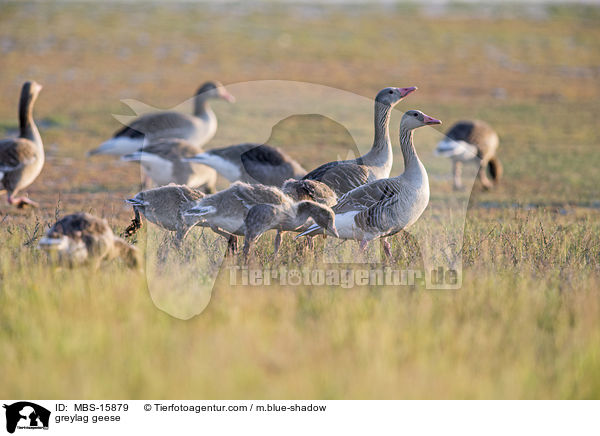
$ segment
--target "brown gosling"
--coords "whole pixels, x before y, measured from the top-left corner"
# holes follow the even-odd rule
[[[75,213],[62,218],[52,226],[38,244],[38,248],[45,251],[60,264],[71,267],[87,264],[91,264],[97,269],[102,262],[121,257],[127,266],[134,269],[141,269],[141,257],[138,249],[132,246],[122,239],[114,235],[106,220],[86,213]]]
[[[141,226],[140,214],[144,215],[148,221],[168,231],[176,232],[176,243],[179,245],[196,222],[194,219],[190,220],[183,215],[184,211],[191,207],[194,202],[204,197],[204,195],[201,191],[193,189],[185,185],[170,184],[170,185],[160,187],[139,192],[132,198],[125,201],[132,205],[135,215],[131,225],[125,231],[126,236],[132,236]]]
[[[304,224],[309,217],[320,222],[334,234],[335,226],[333,222],[333,213],[329,207],[309,200],[298,201],[285,193],[279,188],[257,184],[253,185],[240,182],[236,182],[227,189],[206,197],[196,202],[193,207],[184,212],[184,216],[197,220],[201,226],[210,227],[215,232],[228,238],[228,253],[233,254],[236,248],[236,242],[235,235],[245,235],[248,243],[245,251],[249,251],[249,243],[270,228],[275,228],[281,231],[289,231],[296,230]],[[247,215],[256,206],[261,206],[256,211],[255,217],[248,224]],[[249,228],[246,224],[257,225],[261,222],[261,227]],[[274,206],[273,208],[262,206]],[[276,239],[276,251],[278,247]]]

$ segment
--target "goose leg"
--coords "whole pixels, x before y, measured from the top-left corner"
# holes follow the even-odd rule
[[[276,255],[278,253],[280,246],[282,238],[281,230],[280,232],[278,229],[274,243],[274,255]]]
[[[388,238],[382,238],[381,241],[384,253],[385,254],[387,259],[391,261],[392,260],[391,245],[387,239]]]
[[[26,205],[29,205],[33,207],[39,207],[38,203],[32,200],[27,197],[15,197],[14,192],[12,193],[8,193],[7,199],[8,203],[8,204],[17,206],[18,208],[22,208]]]
[[[453,159],[453,186],[454,190],[459,191],[463,190],[462,179],[462,164],[463,163],[458,160]]]
[[[224,231],[217,227],[210,227],[214,232],[228,239],[226,254],[226,256],[232,256],[236,253],[238,249],[238,245],[237,236]]]
[[[494,186],[487,176],[487,169],[488,161],[486,160],[482,160],[480,164],[479,170],[478,173],[479,178],[485,190],[489,190]]]
[[[233,256],[238,250],[238,240],[237,236],[233,235],[229,235],[228,241],[227,252],[228,256]]]
[[[243,251],[244,263],[246,264],[248,263],[250,250],[254,242],[254,239],[250,237],[246,236],[245,235]]]

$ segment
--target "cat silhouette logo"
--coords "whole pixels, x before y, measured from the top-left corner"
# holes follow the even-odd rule
[[[9,433],[14,433],[16,429],[48,429],[50,416],[51,412],[45,408],[31,402],[23,401],[3,406],[6,410],[6,428]]]

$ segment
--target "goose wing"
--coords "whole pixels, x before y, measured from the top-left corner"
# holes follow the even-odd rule
[[[296,162],[281,150],[267,145],[258,145],[243,152],[240,157],[243,168],[249,177],[262,184],[276,186],[281,186],[286,179],[299,177],[307,172]]]
[[[191,115],[170,111],[168,112],[160,112],[145,114],[139,117],[123,128],[115,133],[114,138],[140,138],[146,135],[157,137],[166,137],[187,138],[190,132],[198,128],[198,123]]]
[[[407,199],[410,193],[410,187],[407,185],[402,185],[399,192],[383,199],[358,213],[354,218],[355,224],[365,231],[386,235],[395,233],[409,224],[411,207]]]
[[[343,195],[333,209],[336,214],[339,214],[355,210],[366,210],[396,195],[400,195],[414,189],[401,178],[395,178],[393,179],[380,179],[358,187]]]
[[[17,170],[37,159],[36,147],[34,143],[24,138],[2,140],[0,143],[0,172],[5,173]]]
[[[264,185],[251,185],[238,182],[233,185],[230,189],[232,194],[244,207],[248,209],[258,204],[281,204],[287,201],[287,197],[283,193],[283,192],[276,188]]]
[[[176,161],[185,158],[194,156],[197,152],[197,148],[193,147],[190,143],[182,139],[172,138],[153,141],[137,152],[149,153],[170,161]]]
[[[316,180],[324,183],[328,186],[339,196],[340,196],[358,187],[374,180],[374,178],[367,167],[350,161],[334,162],[322,166],[312,171],[303,178],[306,180]]]

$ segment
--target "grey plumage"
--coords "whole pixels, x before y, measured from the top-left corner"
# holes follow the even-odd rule
[[[140,162],[146,173],[157,185],[161,186],[171,183],[182,184],[211,193],[215,192],[216,180],[217,175],[215,170],[204,165],[186,161],[185,159],[196,154],[197,148],[185,140],[172,138],[155,141],[134,153],[125,155],[121,158],[126,161]]]
[[[240,181],[247,183],[255,183],[280,187],[285,180],[292,178],[300,178],[306,174],[306,170],[296,161],[281,149],[264,144],[244,143],[236,145],[208,150],[190,159],[190,161],[204,164],[213,168],[231,182]]]
[[[400,127],[400,141],[405,167],[405,172],[395,178],[381,179],[356,188],[341,197],[338,203],[332,208],[336,216],[336,227],[339,233],[339,237],[345,239],[355,239],[366,243],[376,238],[384,238],[384,247],[389,257],[389,245],[385,238],[411,226],[420,216],[426,208],[429,201],[429,186],[427,172],[417,156],[413,143],[413,130],[426,125],[442,123],[418,111],[412,110],[405,113],[402,119]],[[325,231],[316,224],[300,235],[309,235]]]
[[[192,146],[197,147],[196,153],[201,152],[201,147],[214,137],[217,129],[217,120],[215,115],[208,103],[208,99],[222,98],[232,102],[234,99],[219,82],[213,82],[207,82],[199,88],[194,97],[194,111],[193,115],[172,111],[163,111],[144,114],[133,120],[126,126],[116,132],[111,139],[103,143],[97,148],[90,151],[87,155],[104,154],[122,156],[136,151],[146,145],[143,141],[151,142],[158,139],[171,138],[176,138],[188,141]]]
[[[248,243],[257,238],[266,231],[273,228],[282,231],[288,231],[295,230],[304,224],[309,217],[316,217],[326,226],[328,221],[320,219],[321,214],[327,214],[328,206],[322,205],[310,200],[297,201],[278,188],[264,185],[236,182],[227,189],[206,197],[196,202],[193,207],[187,210],[183,215],[200,220],[199,225],[210,227],[230,235],[246,235]],[[260,206],[250,215],[250,221],[247,221],[248,214],[256,206]],[[288,183],[288,188],[293,191],[298,191]],[[334,231],[333,219],[330,228]],[[316,187],[319,182],[311,182]],[[334,216],[332,211],[329,216]]]
[[[178,185],[173,184],[139,192],[132,198],[125,201],[133,206],[136,217],[134,220],[132,228],[126,233],[133,234],[141,225],[139,214],[144,215],[147,220],[158,226],[167,230],[176,232],[176,237],[179,242],[184,238],[198,220],[186,218],[183,213],[194,204],[194,202],[204,197],[204,193],[184,185]]]
[[[371,150],[366,154],[356,159],[330,162],[320,166],[307,174],[303,178],[309,180],[317,180],[325,183],[333,189],[337,195],[342,195],[359,186],[389,176],[391,170],[393,158],[391,142],[389,136],[389,124],[392,108],[407,95],[417,89],[413,88],[386,88],[380,91],[375,98],[374,121],[374,140]]]
[[[327,184],[313,180],[297,180],[291,179],[286,181],[285,181],[282,187],[282,191],[296,201],[311,200],[331,207],[337,203],[337,196],[335,193]]]

